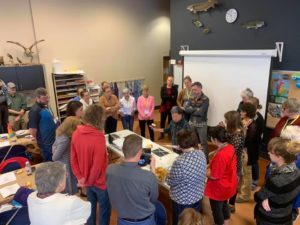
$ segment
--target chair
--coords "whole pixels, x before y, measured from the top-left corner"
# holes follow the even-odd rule
[[[28,209],[27,207],[21,207],[23,208],[14,209],[1,213],[0,214],[0,225],[7,225],[5,224],[14,225],[30,225],[30,223]]]
[[[26,151],[27,150],[25,146],[21,145],[16,145],[12,146],[7,146],[0,148],[0,163],[2,162],[5,157],[5,160],[15,157],[24,157],[31,161],[31,154]],[[10,152],[7,154],[8,150]]]
[[[1,163],[0,164],[0,174],[13,171],[19,169],[24,168],[26,163],[28,160],[28,158],[22,157],[15,157],[5,160]]]
[[[166,225],[167,223],[167,214],[166,210],[164,206],[161,202],[157,201],[154,203],[155,207],[155,219],[156,225]]]

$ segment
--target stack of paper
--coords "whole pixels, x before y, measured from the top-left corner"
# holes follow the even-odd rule
[[[1,194],[3,198],[5,198],[11,195],[14,195],[20,187],[17,183],[9,186],[7,186],[5,187],[0,189],[0,194]]]
[[[16,177],[14,173],[15,172],[8,172],[10,173],[5,173],[1,175],[0,176],[0,185],[3,185],[10,182],[16,181]]]

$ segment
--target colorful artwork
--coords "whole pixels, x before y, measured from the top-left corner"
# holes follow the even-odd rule
[[[271,100],[272,102],[281,104],[282,103],[287,99],[289,95],[290,83],[290,78],[288,75],[284,74],[277,73],[273,73],[272,75],[271,82]]]

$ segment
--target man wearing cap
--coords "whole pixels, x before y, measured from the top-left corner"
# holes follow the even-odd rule
[[[189,124],[185,119],[183,115],[184,112],[183,111],[180,107],[176,106],[173,106],[171,110],[171,112],[172,120],[167,128],[155,128],[152,124],[150,127],[156,132],[166,133],[170,133],[172,137],[172,145],[177,145],[177,133],[182,130],[190,130],[191,128]]]
[[[9,118],[9,122],[13,124],[13,129],[15,130],[26,129],[26,123],[24,119],[24,117],[27,107],[26,99],[25,98],[23,94],[17,93],[15,84],[11,82],[9,82],[8,84],[7,82],[8,90],[8,106]]]

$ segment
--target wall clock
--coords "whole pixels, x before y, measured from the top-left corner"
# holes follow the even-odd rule
[[[230,9],[226,12],[225,19],[227,23],[233,23],[237,20],[238,14],[237,10],[233,8]]]

